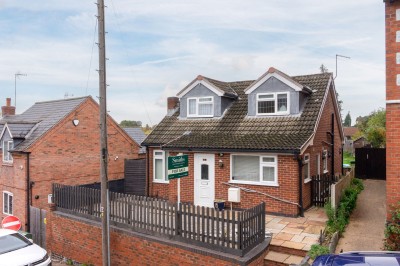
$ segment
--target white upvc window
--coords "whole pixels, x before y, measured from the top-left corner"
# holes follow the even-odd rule
[[[310,156],[309,154],[305,154],[303,158],[303,165],[302,172],[304,180],[304,183],[307,183],[311,181],[310,170]]]
[[[165,155],[165,151],[161,150],[154,150],[153,153],[153,178],[154,182],[165,183],[169,182],[166,176],[166,172]]]
[[[2,150],[3,148],[3,162],[11,163],[13,162],[13,158],[11,153],[10,152],[11,149],[13,149],[13,141],[11,140],[7,140],[9,141],[3,141]]]
[[[322,153],[323,167],[323,173],[327,173],[328,171],[328,163],[327,165],[328,157],[328,153],[326,149],[323,149]]]
[[[278,178],[277,155],[258,155],[236,154],[232,154],[231,157],[231,182],[235,183],[252,184],[261,185],[278,186]]]
[[[187,116],[190,117],[213,117],[214,109],[214,100],[212,96],[210,97],[202,97],[188,98],[187,101]]]
[[[257,105],[256,106],[256,114],[259,115],[282,115],[289,114],[290,112],[290,103],[289,94],[288,92],[284,92],[282,93],[258,93],[256,96]]]
[[[12,215],[13,213],[13,195],[12,193],[7,191],[3,191],[3,213],[8,215]]]

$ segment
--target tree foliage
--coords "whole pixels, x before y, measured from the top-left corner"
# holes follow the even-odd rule
[[[386,143],[386,113],[385,109],[381,109],[372,112],[369,116],[357,119],[357,126],[363,135],[371,145],[373,147],[384,147]]]
[[[142,122],[140,121],[124,120],[123,119],[119,125],[122,127],[140,127],[142,126]]]
[[[349,111],[345,118],[343,125],[347,127],[351,127],[351,118],[350,113]]]

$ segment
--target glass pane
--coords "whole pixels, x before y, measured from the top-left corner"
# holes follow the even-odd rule
[[[202,164],[201,167],[201,180],[209,180],[209,166],[206,164]]]
[[[206,97],[208,98],[199,98],[199,102],[211,102],[212,100],[212,98],[210,97]]]
[[[232,156],[232,165],[233,163],[232,169],[233,173],[232,174],[232,179],[234,180],[247,181],[259,181],[260,179],[259,168],[260,170],[259,163],[259,157],[257,156],[250,156],[234,155],[236,156]]]
[[[264,162],[275,162],[275,158],[273,157],[263,157],[262,160]]]
[[[189,109],[189,114],[191,115],[195,115],[196,113],[196,100],[194,99],[190,99],[189,102],[188,111]]]
[[[4,201],[3,206],[3,208],[5,213],[8,213],[8,196],[7,194],[3,194],[3,203]]]
[[[258,113],[275,113],[275,101],[259,101],[258,104]]]
[[[163,154],[163,152],[155,152],[155,156],[162,156]]]
[[[265,181],[274,182],[275,180],[275,167],[265,166],[263,168],[263,181]]]
[[[309,171],[309,163],[308,163],[304,165],[303,166],[303,175],[304,179],[310,178],[309,177],[309,173],[308,175]]]
[[[212,115],[212,109],[213,105],[211,104],[199,104],[199,114],[197,115]]]
[[[278,111],[280,112],[284,112],[288,110],[287,107],[287,94],[278,94],[277,98],[278,104]]]
[[[162,180],[163,178],[163,160],[161,159],[155,159],[154,161],[155,165],[155,169],[154,178],[157,180]]]
[[[265,95],[258,95],[258,98],[261,99],[270,99],[274,98],[274,95],[272,94],[269,94]]]
[[[12,214],[13,212],[13,196],[10,195],[9,198],[9,214]]]

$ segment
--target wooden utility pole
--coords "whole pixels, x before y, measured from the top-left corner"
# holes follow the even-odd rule
[[[109,240],[109,228],[108,211],[109,213],[108,204],[108,195],[109,191],[108,187],[107,168],[108,159],[107,138],[107,122],[106,87],[106,64],[105,41],[105,27],[104,4],[104,0],[97,0],[98,14],[98,35],[99,57],[99,89],[100,111],[100,142],[101,164],[100,170],[101,182],[101,195],[102,239],[102,260],[104,266],[110,265]]]

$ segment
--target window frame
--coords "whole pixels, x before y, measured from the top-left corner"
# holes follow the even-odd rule
[[[2,159],[4,163],[13,163],[13,157],[10,151],[10,149],[13,149],[13,140],[5,140],[1,143],[3,144],[2,147],[3,153],[2,151],[3,158],[4,159]],[[7,148],[6,150],[6,146],[7,144]]]
[[[191,97],[187,98],[187,117],[214,117],[214,97],[212,96],[203,96],[201,97]],[[209,115],[199,115],[199,105],[203,105],[207,104],[211,104],[211,114]],[[190,101],[191,100],[195,100],[195,114],[191,114],[189,113],[190,107],[189,103]],[[208,98],[211,100],[205,103],[203,102],[200,102],[200,99],[206,99]]]
[[[153,182],[156,183],[169,183],[169,180],[167,179],[166,170],[166,154],[164,150],[153,150]],[[163,171],[162,172],[162,179],[156,179],[156,165],[155,161],[157,160],[162,160]],[[161,152],[163,154],[161,155],[156,155],[157,152]]]
[[[308,153],[306,154],[304,154],[303,161],[303,165],[302,167],[308,166],[307,177],[307,179],[305,176],[303,177],[304,181],[304,183],[308,183],[311,182],[312,178],[311,180],[310,169],[311,168],[310,161],[310,154]]]
[[[14,199],[13,193],[12,193],[8,191],[3,191],[3,214],[9,215],[13,215],[13,197]],[[7,213],[5,210],[5,199],[4,201],[6,194],[7,196],[7,205],[8,203],[7,209]],[[11,213],[10,210],[10,196],[11,198]]]
[[[230,183],[242,184],[257,185],[276,187],[280,186],[279,185],[278,180],[278,155],[272,154],[274,155],[268,154],[251,154],[235,153],[230,155]],[[258,157],[259,159],[259,181],[250,181],[234,180],[233,177],[233,157],[236,156],[251,156]],[[274,181],[263,181],[263,166],[274,167],[275,171],[274,172]],[[263,162],[263,158],[274,158],[274,162]]]
[[[269,93],[257,93],[256,96],[256,115],[264,116],[267,115],[286,115],[290,114],[290,93],[288,92],[273,92]],[[274,105],[274,109],[275,109],[273,113],[260,113],[259,110],[258,106],[259,102],[265,102],[267,101],[274,101],[275,107]],[[280,94],[286,94],[287,100],[287,110],[285,111],[279,111],[278,108],[278,95],[282,95]],[[263,96],[264,95],[271,95],[274,97],[267,99],[259,99],[259,96]]]
[[[324,150],[323,148],[322,153],[323,168],[323,172],[324,174],[329,172],[328,167],[328,152],[325,148]]]

